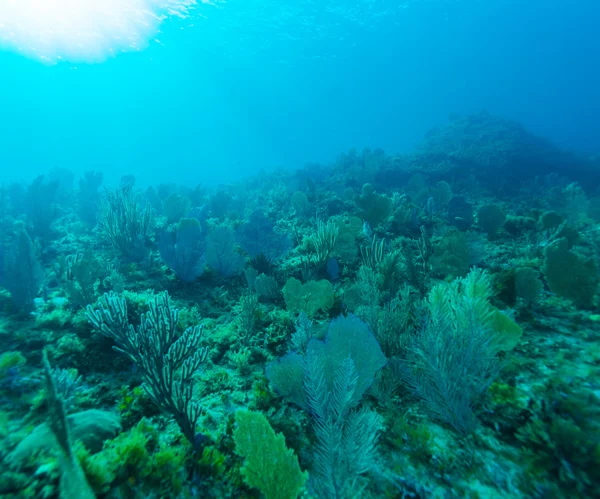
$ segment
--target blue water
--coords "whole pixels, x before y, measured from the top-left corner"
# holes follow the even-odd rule
[[[588,499],[600,497],[600,41],[600,0],[0,0],[0,496],[103,498],[352,498],[363,497]]]
[[[109,182],[126,173],[135,174],[142,185],[171,180],[189,184],[225,182],[264,168],[301,166],[308,161],[329,162],[348,148],[380,147],[391,153],[411,151],[431,127],[445,123],[449,114],[477,112],[482,109],[503,117],[517,120],[534,133],[549,138],[562,147],[588,153],[600,153],[600,70],[600,37],[596,34],[600,19],[600,3],[592,0],[561,1],[557,0],[395,0],[320,0],[229,0],[218,5],[201,5],[186,18],[166,17],[158,33],[149,33],[147,49],[120,54],[93,65],[81,61],[46,64],[4,45],[0,54],[0,180],[27,180],[57,165],[79,173],[91,169],[102,170]]]

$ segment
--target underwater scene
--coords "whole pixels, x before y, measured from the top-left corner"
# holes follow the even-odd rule
[[[559,499],[600,498],[600,36],[600,4],[594,1],[511,0],[0,0],[0,498],[86,499],[201,498],[331,499],[382,498]]]

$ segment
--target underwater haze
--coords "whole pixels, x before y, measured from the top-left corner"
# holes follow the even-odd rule
[[[28,179],[56,165],[80,173],[88,169],[100,169],[112,180],[130,172],[143,183],[170,180],[211,183],[228,181],[264,168],[301,166],[309,161],[329,161],[348,148],[379,147],[393,153],[410,151],[431,127],[444,124],[450,115],[486,111],[512,120],[568,149],[598,153],[600,134],[596,119],[600,110],[600,38],[596,33],[600,7],[592,0],[580,0],[571,5],[559,0],[445,0],[274,1],[262,0],[195,1],[173,0],[74,1],[4,0],[0,4],[0,95],[3,118],[0,125],[0,161],[3,179]]]
[[[600,3],[579,0],[0,0],[0,497],[20,499],[301,499],[510,499],[600,499]]]

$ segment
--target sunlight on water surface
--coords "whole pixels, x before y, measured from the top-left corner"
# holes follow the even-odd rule
[[[188,17],[193,9],[202,5],[222,3],[222,0],[0,0],[0,46],[48,64],[64,61],[75,63],[88,62],[101,62],[121,52],[143,50],[155,36],[161,22],[170,17]]]

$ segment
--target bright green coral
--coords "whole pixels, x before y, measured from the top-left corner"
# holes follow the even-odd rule
[[[333,288],[330,282],[326,280],[314,281],[309,281],[303,284],[298,279],[291,277],[287,281],[283,289],[283,294],[288,311],[295,313],[302,311],[306,312],[308,316],[312,316],[319,310],[326,311],[333,307],[334,299],[334,293]]]
[[[523,332],[521,327],[506,313],[501,311],[489,303],[492,298],[492,288],[489,274],[479,269],[473,269],[465,278],[456,279],[449,284],[438,284],[432,290],[428,299],[430,312],[434,318],[447,316],[452,317],[452,322],[455,328],[467,329],[469,324],[488,329],[492,335],[491,345],[494,350],[510,351],[517,345]]]
[[[292,451],[286,447],[284,438],[282,434],[276,434],[265,417],[262,413],[244,410],[239,410],[236,414],[237,427],[234,432],[234,438],[237,453],[245,458],[242,473],[248,485],[260,490],[266,499],[296,499],[301,492],[308,475],[300,469],[297,458]]]
[[[384,195],[378,194],[375,191],[374,187],[370,184],[363,184],[361,195],[356,198],[356,203],[360,210],[360,217],[367,222],[373,227],[375,227],[381,223],[391,215],[393,207],[392,200]]]
[[[102,494],[125,483],[135,485],[142,490],[162,490],[164,494],[181,492],[185,476],[186,454],[186,448],[181,446],[161,441],[160,437],[156,429],[145,420],[141,420],[138,424],[129,431],[121,434],[114,439],[106,443],[102,451],[92,455],[86,449],[80,448],[76,454],[89,482],[96,494]]]
[[[3,376],[11,369],[22,367],[26,362],[26,360],[22,353],[18,351],[9,351],[0,355],[0,374]]]
[[[570,250],[567,238],[562,238],[553,242],[545,248],[544,255],[545,259],[542,271],[551,290],[555,293],[570,300],[576,305],[585,307],[591,305],[599,280],[596,265],[592,259],[588,259]]]

